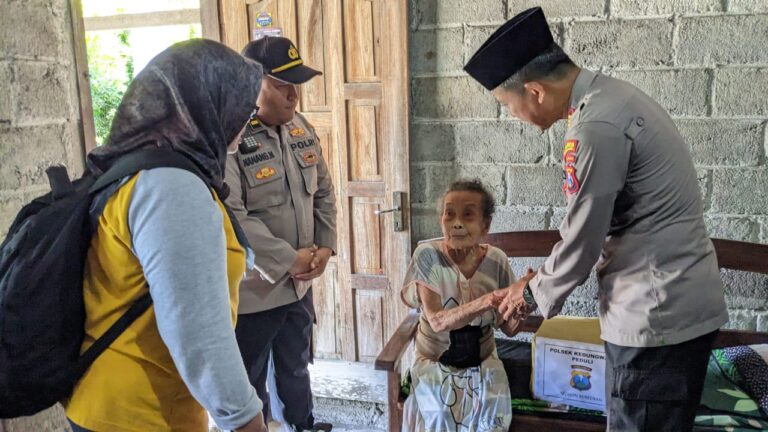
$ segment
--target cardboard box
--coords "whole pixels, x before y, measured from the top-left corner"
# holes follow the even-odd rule
[[[557,317],[549,320],[545,320],[534,336],[532,349],[533,359],[532,389],[534,398],[560,404],[600,411],[605,411],[605,352],[603,343],[600,337],[600,327],[597,318]]]

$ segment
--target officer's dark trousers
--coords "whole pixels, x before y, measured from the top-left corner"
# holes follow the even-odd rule
[[[717,332],[716,331],[677,345],[646,348],[624,347],[605,342],[606,360],[606,391],[608,418],[608,430],[612,432],[631,432],[635,431],[652,432],[684,432],[692,430],[703,387],[711,347]]]
[[[305,428],[311,428],[313,422],[312,411],[313,407],[309,373],[307,367],[311,359],[311,338],[314,312],[311,289],[303,299],[294,303],[263,312],[239,315],[236,327],[236,337],[251,383],[256,389],[259,397],[265,403],[264,414],[270,413],[270,395],[275,419]],[[269,368],[270,353],[272,358],[272,368]],[[268,377],[270,383],[268,393],[267,388]],[[275,376],[267,377],[272,371]]]

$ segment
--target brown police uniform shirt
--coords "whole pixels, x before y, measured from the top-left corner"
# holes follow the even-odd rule
[[[567,296],[587,278],[593,265],[597,262],[599,312],[603,339],[618,346],[647,347],[677,344],[713,331],[729,321],[714,248],[705,230],[702,203],[696,173],[688,147],[665,110],[641,91],[628,83],[583,69],[572,88],[571,110],[563,155],[564,182],[563,188],[567,201],[567,213],[559,229],[562,238],[529,286],[542,312],[547,318],[558,314]]]
[[[232,190],[226,202],[231,208],[241,225],[255,254],[255,270],[247,273],[240,287],[239,314],[264,311],[295,302],[302,298],[311,286],[311,282],[294,281],[287,272],[296,259],[297,249],[315,245],[336,250],[336,209],[333,185],[315,131],[302,115],[297,113],[293,121],[273,129],[257,123],[254,138],[258,143],[256,151],[245,154],[239,152],[227,158],[226,181]]]

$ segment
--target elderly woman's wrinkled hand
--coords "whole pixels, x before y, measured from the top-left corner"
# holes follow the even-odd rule
[[[500,289],[486,294],[488,301],[488,305],[493,308],[498,309],[501,305],[508,294],[508,291],[505,289]]]

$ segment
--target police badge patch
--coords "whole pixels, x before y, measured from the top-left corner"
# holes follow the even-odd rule
[[[259,170],[255,172],[254,177],[255,175],[256,180],[264,180],[272,177],[276,175],[276,171],[273,167],[267,166],[268,167],[264,167]]]
[[[563,186],[563,191],[567,194],[574,194],[578,192],[580,185],[578,180],[576,176],[576,169],[571,165],[567,165],[564,170],[565,172],[565,178]]]
[[[317,152],[313,150],[308,150],[301,153],[301,155],[302,159],[306,165],[314,165],[317,161],[318,159]]]
[[[563,191],[568,195],[577,193],[580,187],[576,172],[575,164],[577,159],[578,140],[567,140],[563,152],[564,176]]]
[[[295,137],[305,136],[305,130],[301,128],[297,127],[295,127],[289,131],[290,136]]]
[[[578,140],[567,140],[563,152],[563,160],[564,164],[575,164],[577,156],[577,152]]]

